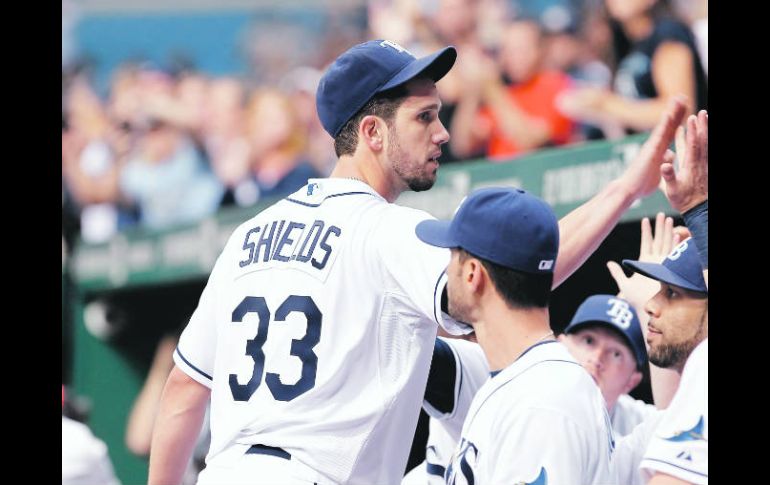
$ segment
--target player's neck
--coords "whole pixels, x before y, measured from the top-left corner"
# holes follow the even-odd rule
[[[517,360],[527,349],[536,344],[553,339],[553,334],[549,325],[549,316],[547,308],[539,309],[513,310],[506,307],[502,311],[488,312],[482,321],[473,323],[478,342],[482,348],[492,371],[504,369]]]
[[[330,175],[331,178],[350,178],[362,181],[371,187],[379,194],[389,202],[394,202],[403,190],[399,189],[377,160],[364,157],[357,154],[352,156],[345,155],[341,156]]]

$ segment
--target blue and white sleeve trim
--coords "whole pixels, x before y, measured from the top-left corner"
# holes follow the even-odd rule
[[[211,388],[213,383],[212,377],[189,361],[180,351],[179,347],[177,347],[173,355],[174,362],[183,372],[193,379],[206,387]]]

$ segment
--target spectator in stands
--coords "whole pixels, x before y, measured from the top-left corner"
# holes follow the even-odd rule
[[[208,87],[205,103],[202,137],[201,139],[212,168],[220,182],[224,184],[226,191],[221,205],[227,206],[235,203],[233,189],[245,176],[249,169],[250,148],[245,128],[245,113],[246,89],[238,79],[231,77],[221,77],[211,81]]]
[[[74,210],[79,211],[80,233],[85,241],[93,243],[103,242],[113,236],[118,229],[132,224],[134,219],[130,211],[123,207],[119,200],[118,178],[123,161],[120,143],[123,134],[112,125],[101,101],[83,75],[76,77],[69,88],[64,102],[66,115],[62,128],[62,175],[69,203],[74,202]]]
[[[477,51],[483,50],[479,34],[480,15],[483,5],[479,0],[439,0],[438,5],[435,12],[426,12],[417,25],[416,34],[422,49],[425,53],[434,51],[446,45],[455,45],[458,50],[458,59],[462,59],[466,50]],[[464,81],[461,71],[453,69],[436,85],[443,104],[438,116],[445,127],[451,127],[461,95],[465,88]],[[465,153],[461,156],[455,153],[452,145],[448,144],[442,147],[442,154],[438,161],[443,164],[475,156],[483,156],[483,150],[478,150],[474,153]]]
[[[685,21],[692,31],[694,36],[695,42],[705,74],[708,78],[708,3],[704,0],[673,0],[672,6],[677,15]]]
[[[322,71],[306,66],[293,69],[284,79],[281,88],[287,92],[291,99],[294,111],[299,119],[299,123],[307,134],[307,147],[306,152],[309,162],[315,167],[316,171],[325,176],[330,173],[337,159],[333,145],[333,139],[324,129],[316,113],[316,93],[318,84],[322,75]]]
[[[655,0],[605,0],[610,17],[621,26],[616,32],[630,41],[630,50],[617,56],[620,60],[615,77],[614,92],[595,88],[578,88],[560,98],[558,107],[567,115],[580,120],[599,124],[614,123],[624,127],[628,133],[648,130],[653,127],[671,97],[678,94],[687,95],[688,111],[692,113],[707,106],[707,81],[692,33],[686,25],[666,14],[662,2]]]
[[[611,89],[612,75],[611,69],[602,59],[601,52],[597,51],[596,46],[588,41],[588,34],[597,36],[596,29],[606,29],[607,48],[611,34],[608,26],[593,12],[587,12],[585,19],[576,12],[565,8],[560,22],[552,21],[546,31],[546,51],[544,64],[549,69],[565,72],[571,79],[574,87],[592,87],[602,89]],[[620,134],[618,130],[605,136],[604,131],[599,127],[586,123],[577,123],[575,140],[589,140],[611,138]]]
[[[180,113],[174,100],[174,85],[171,79],[158,71],[140,73],[138,98],[140,105],[138,111],[130,114],[135,120],[130,126],[130,130],[137,134],[137,141],[121,173],[119,183],[121,192],[139,208],[140,222],[147,227],[157,229],[176,224],[193,222],[216,212],[225,189],[210,169],[185,127],[180,127]]]
[[[452,150],[459,156],[465,157],[470,156],[483,146],[487,156],[497,160],[511,158],[541,147],[566,143],[572,138],[573,122],[556,110],[555,99],[570,86],[569,76],[561,72],[547,70],[543,67],[544,53],[543,33],[539,24],[533,20],[515,19],[507,26],[503,35],[498,58],[499,67],[479,49],[468,48],[458,60],[458,65],[465,83],[450,130]]]
[[[234,193],[236,202],[242,206],[248,206],[260,200],[281,197],[291,194],[305,184],[309,178],[320,176],[314,167],[309,163],[306,151],[307,135],[288,96],[273,88],[265,88],[256,89],[252,94],[247,107],[247,117],[246,121],[251,152],[251,159],[249,174],[236,187]]]

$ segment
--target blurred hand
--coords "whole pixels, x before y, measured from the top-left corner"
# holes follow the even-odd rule
[[[500,74],[499,69],[495,61],[484,53],[479,47],[472,45],[465,45],[458,57],[457,63],[459,72],[463,80],[466,91],[479,94],[484,86],[490,82],[499,79]]]
[[[594,123],[600,123],[604,121],[602,105],[610,95],[609,91],[600,88],[590,87],[582,87],[567,90],[557,97],[555,104],[557,108],[566,116],[575,120]]]
[[[676,133],[676,156],[671,150],[667,150],[664,157],[664,163],[660,166],[661,177],[661,189],[671,204],[679,213],[683,213],[708,199],[708,113],[702,109],[697,116],[691,115],[687,118],[686,129],[680,127]],[[674,170],[674,163],[678,157],[679,171]]]
[[[661,178],[662,164],[666,161],[667,153],[671,153],[668,147],[673,140],[676,128],[681,124],[686,112],[685,97],[677,96],[672,99],[652,132],[619,180],[622,185],[635,198],[647,196],[658,187]]]

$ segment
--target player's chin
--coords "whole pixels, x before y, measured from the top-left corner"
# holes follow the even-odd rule
[[[434,170],[432,174],[417,178],[410,179],[408,184],[410,189],[415,192],[425,191],[430,189],[435,184],[436,178],[436,171]]]

